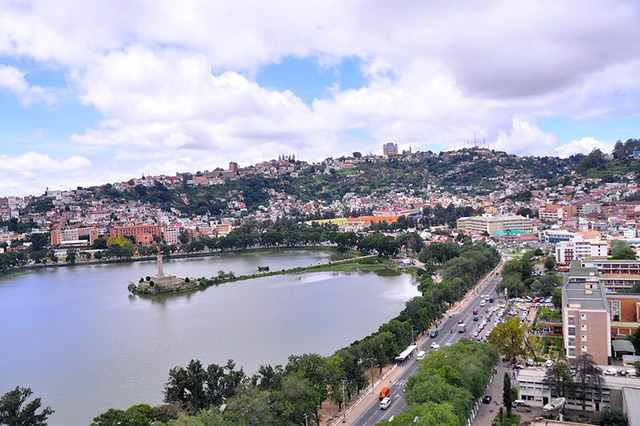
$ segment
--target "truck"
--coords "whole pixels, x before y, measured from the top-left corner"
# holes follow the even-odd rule
[[[458,331],[459,333],[463,333],[466,332],[466,325],[465,323],[461,323],[456,327],[458,327]]]

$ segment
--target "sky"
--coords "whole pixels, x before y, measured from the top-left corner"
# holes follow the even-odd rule
[[[400,150],[440,151],[463,148],[476,140],[480,145],[518,155],[563,156],[591,152],[595,147],[610,153],[616,141],[640,136],[640,3],[633,0],[448,1],[362,0],[221,1],[201,0],[1,0],[0,5],[0,196],[41,195],[46,189],[67,189],[127,180],[134,177],[227,168],[230,160],[246,166],[288,154],[311,162],[355,153],[381,154],[383,142],[397,142]]]

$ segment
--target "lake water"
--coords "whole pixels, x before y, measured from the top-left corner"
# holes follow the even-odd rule
[[[127,283],[156,272],[156,262],[144,262],[77,266],[36,270],[25,274],[0,276],[0,395],[18,386],[33,388],[34,394],[56,411],[49,419],[50,426],[89,425],[93,417],[111,408],[125,408],[138,403],[161,404],[170,367],[187,365],[189,359],[200,359],[205,366],[211,363],[224,364],[230,358],[252,375],[261,364],[285,365],[290,354],[317,353],[325,356],[375,331],[379,326],[399,313],[407,300],[419,293],[408,274],[384,277],[371,273],[338,273],[328,272],[276,276],[224,284],[193,293],[142,298],[128,294]],[[222,270],[240,275],[256,271],[258,264],[275,270],[330,261],[330,252],[311,250],[234,253],[192,259],[164,259],[164,271],[181,276],[212,277]]]

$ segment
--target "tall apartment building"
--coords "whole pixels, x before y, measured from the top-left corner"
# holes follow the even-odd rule
[[[608,365],[611,354],[611,327],[609,306],[603,286],[599,284],[598,271],[595,267],[583,267],[579,261],[573,261],[566,281],[562,288],[562,299],[563,335],[566,357],[569,361],[583,354],[588,353],[592,355],[596,363],[603,365]]]
[[[383,155],[388,157],[389,156],[399,155],[398,154],[398,147],[397,143],[394,143],[391,142],[383,144]]]
[[[480,234],[486,232],[490,234],[500,231],[529,231],[533,230],[533,220],[522,216],[514,215],[502,215],[498,216],[482,215],[483,216],[463,217],[457,220],[457,230]]]

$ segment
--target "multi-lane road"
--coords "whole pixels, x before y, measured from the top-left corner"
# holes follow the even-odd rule
[[[473,309],[479,309],[479,313],[485,313],[487,308],[498,305],[498,296],[495,292],[495,288],[500,280],[500,276],[492,275],[486,281],[479,285],[478,295],[473,298],[463,306],[458,308],[458,313],[442,321],[439,330],[438,336],[434,338],[428,338],[422,343],[418,345],[417,352],[423,350],[428,353],[433,342],[438,343],[441,347],[450,343],[455,343],[463,337],[471,336],[481,321],[473,321]],[[414,357],[406,362],[403,366],[398,366],[401,370],[397,378],[390,386],[392,402],[391,406],[385,410],[380,409],[379,402],[374,396],[368,401],[362,401],[361,404],[369,404],[370,406],[364,410],[357,410],[361,413],[355,418],[349,419],[349,424],[360,426],[372,426],[382,420],[388,420],[402,411],[407,405],[403,395],[409,377],[416,372],[418,365]],[[487,303],[482,309],[480,305],[482,300],[481,295],[490,294],[494,299],[494,303]],[[461,319],[467,326],[467,330],[464,334],[457,331],[458,322]],[[486,331],[492,327],[488,325]]]

